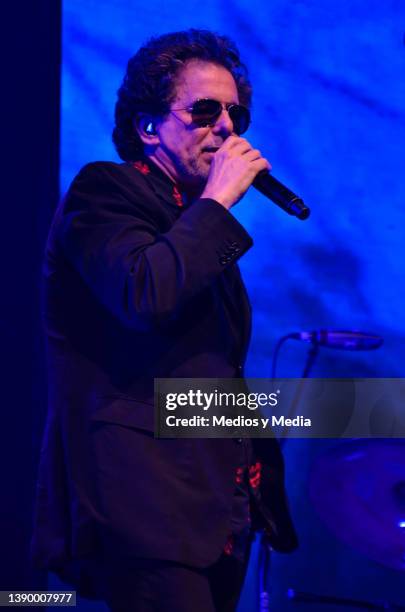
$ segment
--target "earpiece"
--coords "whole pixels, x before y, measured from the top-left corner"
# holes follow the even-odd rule
[[[148,135],[156,135],[156,130],[155,126],[151,120],[145,127],[145,133]]]

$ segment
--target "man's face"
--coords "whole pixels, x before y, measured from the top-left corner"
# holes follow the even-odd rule
[[[210,166],[215,149],[221,146],[227,137],[233,134],[233,124],[226,110],[223,111],[213,126],[199,127],[193,123],[191,114],[186,110],[176,110],[169,113],[166,118],[156,124],[159,143],[151,157],[173,180],[186,190],[195,191],[204,187],[209,174]],[[239,103],[237,88],[233,77],[230,72],[223,67],[212,63],[191,60],[186,65],[178,77],[175,97],[170,109],[187,109],[198,99],[210,98],[219,101],[224,104]]]

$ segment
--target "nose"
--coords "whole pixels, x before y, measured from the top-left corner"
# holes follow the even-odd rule
[[[221,113],[217,120],[212,128],[215,134],[219,134],[226,137],[230,136],[234,131],[233,123],[226,108],[223,108]]]

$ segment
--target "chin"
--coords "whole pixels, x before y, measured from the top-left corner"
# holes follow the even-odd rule
[[[212,159],[208,161],[202,160],[198,168],[198,174],[200,179],[206,181],[208,178],[210,171],[211,163]]]
[[[199,164],[198,167],[193,168],[191,172],[187,175],[187,182],[194,185],[196,187],[200,186],[205,184],[208,178],[210,170],[210,164]]]

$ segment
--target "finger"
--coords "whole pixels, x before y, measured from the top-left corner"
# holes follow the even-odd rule
[[[245,139],[237,136],[229,136],[221,146],[218,150],[226,152],[225,151],[242,154],[252,148],[251,144]]]
[[[260,160],[264,160],[265,166],[264,164],[264,169],[271,170],[272,166],[271,165],[266,158],[262,157],[261,152],[257,149],[252,149],[244,155],[244,159],[248,161],[252,162]]]
[[[244,154],[245,158],[251,160],[249,161],[253,161],[262,157],[261,152],[257,149],[251,149]]]
[[[268,160],[262,157],[258,158],[260,159],[256,159],[251,162],[251,166],[255,173],[255,175],[264,170],[271,171],[272,167]]]

